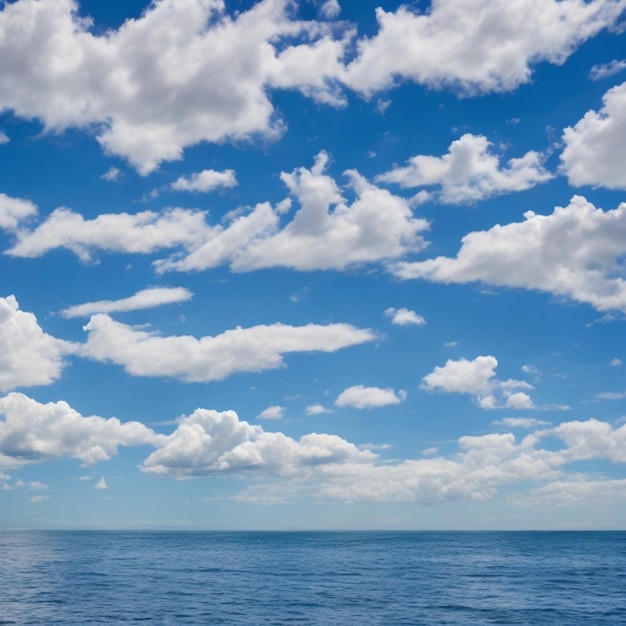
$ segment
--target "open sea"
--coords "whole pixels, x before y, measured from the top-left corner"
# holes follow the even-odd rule
[[[115,531],[1,531],[0,536],[0,624],[100,624],[319,625],[384,626],[434,624],[567,624],[585,626],[596,624],[626,624],[626,532],[137,532]]]

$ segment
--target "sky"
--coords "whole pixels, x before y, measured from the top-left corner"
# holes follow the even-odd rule
[[[0,11],[0,528],[339,529],[626,529],[626,0],[417,0],[408,4],[363,0],[126,0],[6,0]]]

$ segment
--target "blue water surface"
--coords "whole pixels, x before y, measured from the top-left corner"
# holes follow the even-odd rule
[[[137,532],[113,531],[0,531],[0,624],[90,624],[331,625],[512,624],[626,624],[626,532]]]

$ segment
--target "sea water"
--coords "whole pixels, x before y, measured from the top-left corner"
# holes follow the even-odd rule
[[[626,624],[626,532],[159,532],[91,531],[0,531],[0,624],[87,624],[332,625],[506,624],[553,625]]]

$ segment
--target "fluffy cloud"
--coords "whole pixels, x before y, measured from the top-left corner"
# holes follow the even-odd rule
[[[108,490],[108,486],[107,484],[104,476],[102,476],[98,482],[94,485],[94,489],[99,490]]]
[[[301,167],[290,173],[282,173],[281,178],[301,207],[281,230],[280,225],[281,218],[290,208],[291,198],[272,209],[268,203],[258,205],[250,214],[235,217],[228,227],[216,227],[204,243],[179,260],[170,260],[158,263],[157,268],[162,271],[175,269],[181,271],[205,269],[229,260],[234,271],[248,271],[261,268],[283,266],[301,270],[324,269],[342,269],[352,264],[370,262],[399,257],[408,251],[420,249],[424,243],[418,234],[429,227],[425,220],[414,218],[407,201],[371,184],[353,169],[345,172],[356,198],[352,204],[347,204],[335,180],[324,173],[330,158],[324,151],[317,155],[312,169]]]
[[[33,231],[19,231],[17,244],[6,253],[13,256],[30,258],[40,256],[51,250],[61,247],[71,250],[83,261],[89,261],[94,250],[103,250],[109,252],[118,252],[147,254],[163,248],[170,248],[193,244],[203,237],[209,229],[205,222],[205,213],[180,208],[168,209],[161,213],[146,211],[134,214],[123,213],[115,214],[102,214],[91,220],[85,220],[81,215],[66,208],[58,208],[52,212],[46,220]]]
[[[607,459],[616,463],[626,463],[626,424],[616,429],[608,423],[593,419],[585,421],[575,421],[562,423],[550,432],[565,442],[567,449],[564,454],[569,461],[595,459]]]
[[[409,325],[415,325],[422,326],[426,324],[425,320],[422,316],[417,314],[413,311],[405,308],[396,309],[396,308],[391,307],[385,310],[385,316],[391,318],[392,323],[396,325],[406,326]]]
[[[366,409],[398,404],[406,399],[406,392],[401,390],[396,393],[392,388],[366,387],[360,384],[346,389],[339,395],[335,401],[336,405],[342,407],[352,407],[360,409]]]
[[[599,311],[617,310],[626,311],[626,281],[615,274],[619,271],[619,260],[626,252],[626,203],[621,204],[617,209],[606,212],[597,208],[580,196],[574,196],[567,207],[556,207],[552,215],[544,216],[528,211],[523,222],[495,226],[489,230],[472,232],[463,238],[461,248],[456,258],[439,257],[421,262],[399,262],[392,267],[393,274],[404,279],[420,278],[443,283],[461,283],[481,281],[491,285],[535,289],[570,298],[575,301],[590,304]]]
[[[48,130],[58,131],[70,127],[98,127],[98,140],[107,152],[125,157],[143,174],[153,171],[162,160],[180,159],[184,148],[203,141],[220,142],[256,136],[274,137],[283,129],[268,98],[269,87],[296,89],[321,101],[338,103],[333,81],[340,74],[344,42],[334,36],[332,25],[323,22],[291,20],[292,5],[286,0],[264,0],[230,18],[225,12],[224,0],[158,0],[149,5],[141,17],[127,20],[120,28],[97,36],[90,32],[91,20],[78,17],[77,4],[72,0],[39,1],[19,0],[6,4],[0,14],[0,109],[12,109],[18,117],[39,118]]]
[[[313,169],[301,168],[280,176],[300,206],[291,220],[287,221],[292,199],[288,198],[273,207],[267,202],[258,204],[247,213],[240,210],[232,211],[224,224],[208,225],[205,212],[174,207],[160,212],[104,214],[88,220],[68,208],[58,208],[34,230],[18,229],[16,243],[7,253],[19,257],[37,257],[59,247],[69,249],[87,262],[96,251],[150,254],[163,249],[176,249],[170,258],[157,260],[154,264],[157,271],[197,271],[228,263],[234,271],[249,271],[261,268],[282,266],[302,270],[325,269],[342,269],[351,265],[397,258],[410,251],[418,250],[425,244],[420,234],[428,228],[427,221],[413,217],[408,201],[369,183],[355,171],[346,171],[350,189],[357,196],[351,204],[347,204],[335,180],[324,173],[329,157],[324,151],[317,156]],[[25,204],[7,205],[4,215],[7,223],[14,224],[37,208]],[[0,202],[0,221],[3,216]]]
[[[380,31],[371,38],[359,41],[357,58],[347,67],[345,82],[355,89],[368,95],[391,86],[395,77],[407,79],[433,87],[451,86],[469,94],[510,90],[531,79],[531,63],[542,61],[560,64],[583,42],[603,29],[614,24],[626,6],[624,0],[515,0],[435,0],[427,14],[419,15],[403,5],[392,13],[378,7],[376,14]]]
[[[467,133],[451,143],[447,154],[441,157],[420,155],[410,158],[408,166],[396,168],[375,178],[378,182],[396,183],[405,188],[436,185],[440,187],[438,198],[440,202],[447,204],[456,204],[469,203],[500,194],[528,189],[539,183],[548,180],[553,176],[543,168],[541,155],[533,151],[527,152],[523,157],[510,159],[507,163],[507,167],[501,167],[498,156],[490,152],[491,144],[486,137]]]
[[[626,82],[611,89],[603,96],[603,108],[598,112],[590,110],[584,116],[573,128],[569,127],[564,130],[563,139],[565,146],[561,156],[562,168],[570,183],[575,186],[589,185],[605,187],[611,189],[626,189],[626,172],[622,166],[626,159],[626,146],[622,140],[626,133]]]
[[[20,310],[15,296],[0,298],[0,391],[4,392],[17,387],[26,387],[49,384],[60,377],[65,365],[64,357],[75,352],[78,346],[46,334],[39,325],[34,314]]]
[[[159,440],[159,436],[139,422],[122,423],[116,418],[105,419],[97,416],[84,417],[64,402],[42,404],[20,393],[13,392],[0,399],[0,449],[0,463],[4,463],[6,467],[18,467],[26,463],[61,457],[67,457],[80,460],[86,465],[107,460],[117,453],[119,446],[134,446],[151,443],[156,444]]]
[[[0,145],[5,144],[10,142],[10,138],[2,131],[0,131]]]
[[[215,337],[206,336],[199,339],[191,336],[179,336],[163,337],[116,322],[103,313],[92,317],[85,329],[89,331],[88,341],[82,346],[81,354],[91,359],[119,364],[131,375],[173,377],[189,382],[220,380],[232,374],[240,372],[257,372],[283,366],[283,355],[292,352],[331,352],[373,340],[375,336],[370,330],[339,323],[324,326],[313,324],[297,327],[281,324],[265,325],[229,330]]]
[[[171,184],[171,189],[180,191],[199,192],[208,192],[221,187],[231,188],[237,185],[236,175],[233,170],[218,171],[210,169],[195,173],[188,177],[181,176],[176,181]]]
[[[185,288],[149,288],[140,291],[132,296],[118,300],[107,300],[90,302],[66,308],[60,312],[63,317],[70,318],[85,316],[89,316],[95,313],[107,313],[139,310],[167,304],[191,300],[193,294]]]
[[[240,420],[234,411],[220,412],[198,408],[194,413],[178,420],[178,426],[143,463],[142,468],[144,472],[181,478],[218,473],[249,472],[292,475],[325,465],[371,462],[375,457],[373,453],[359,450],[355,445],[337,436],[325,434],[306,434],[297,441],[281,433],[268,433],[258,426]]]
[[[307,406],[305,410],[306,415],[316,415],[333,412],[319,403],[314,403],[314,404]]]
[[[284,412],[284,407],[277,405],[272,405],[261,412],[257,417],[257,419],[282,420]]]
[[[455,360],[449,359],[444,366],[438,366],[430,373],[423,378],[421,386],[424,390],[451,393],[457,393],[475,395],[481,408],[490,409],[500,408],[501,404],[497,399],[495,394],[501,395],[504,399],[506,408],[517,409],[529,409],[534,408],[531,398],[525,392],[516,392],[515,389],[524,388],[529,389],[533,387],[524,381],[509,379],[505,381],[500,381],[495,378],[495,370],[498,364],[497,358],[490,356],[477,356],[472,362],[466,359]]]
[[[38,212],[37,207],[31,202],[26,200],[13,198],[0,192],[0,228],[15,232],[22,221],[37,214]]]

